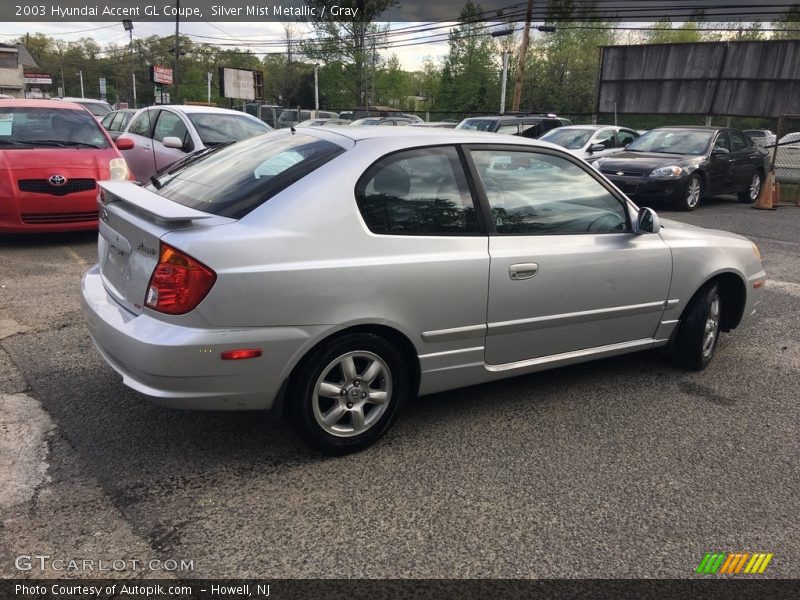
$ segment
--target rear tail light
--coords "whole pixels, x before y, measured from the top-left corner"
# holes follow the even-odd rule
[[[182,252],[161,242],[159,262],[150,279],[145,301],[146,306],[159,312],[176,315],[184,314],[196,308],[208,293],[216,280],[216,274],[209,268]]]

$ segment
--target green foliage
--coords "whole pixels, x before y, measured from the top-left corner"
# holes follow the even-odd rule
[[[438,95],[436,101],[438,111],[496,112],[499,107],[500,80],[498,51],[492,38],[488,36],[481,20],[481,6],[468,1],[462,10],[459,19],[459,25],[450,31],[449,40],[449,52],[442,69]]]

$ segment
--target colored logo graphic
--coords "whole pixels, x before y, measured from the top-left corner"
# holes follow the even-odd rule
[[[727,553],[720,552],[716,553],[706,553],[696,570],[697,574],[763,574],[774,555],[770,553]]]

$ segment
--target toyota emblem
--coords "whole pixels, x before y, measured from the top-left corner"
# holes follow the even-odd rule
[[[67,182],[66,178],[60,175],[52,175],[48,180],[51,185],[61,187],[59,186],[64,186]]]

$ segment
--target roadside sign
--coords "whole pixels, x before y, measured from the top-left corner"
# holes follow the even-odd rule
[[[107,90],[106,83],[106,79],[104,78],[99,78],[99,88],[101,99],[105,100]]]
[[[171,68],[165,67],[158,65],[151,65],[150,70],[150,79],[152,83],[163,85],[173,85],[173,72]]]

